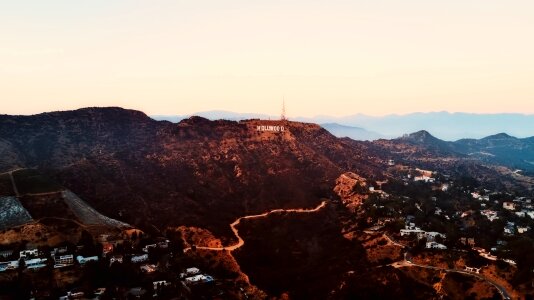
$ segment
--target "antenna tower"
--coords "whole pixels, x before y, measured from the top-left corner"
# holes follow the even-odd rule
[[[283,97],[282,109],[281,118],[282,121],[286,121],[287,120],[286,115],[285,99],[285,97]]]

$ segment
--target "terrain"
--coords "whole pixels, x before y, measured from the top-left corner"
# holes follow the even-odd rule
[[[514,168],[529,161],[531,139],[513,140],[502,135],[478,141],[465,140],[452,143],[439,140],[426,132],[418,132],[395,140],[357,141],[347,138],[338,138],[317,124],[277,120],[211,120],[193,116],[176,123],[154,120],[141,112],[111,107],[47,113],[31,116],[0,116],[0,172],[0,188],[5,196],[1,201],[10,207],[1,226],[57,226],[49,233],[37,235],[41,239],[51,236],[54,230],[79,238],[82,231],[95,225],[113,228],[127,228],[129,223],[149,235],[167,237],[187,250],[179,260],[199,264],[220,276],[244,282],[251,294],[300,299],[397,297],[407,299],[426,299],[437,294],[433,286],[387,265],[393,260],[402,259],[401,248],[384,237],[368,236],[364,231],[373,209],[365,205],[371,196],[370,189],[408,172],[405,166],[430,169],[453,178],[465,178],[489,187],[514,187],[521,191],[531,189],[528,176],[519,181]],[[453,291],[456,287],[449,279],[442,282]],[[18,233],[5,230],[6,240]],[[492,153],[492,159],[474,153]]]

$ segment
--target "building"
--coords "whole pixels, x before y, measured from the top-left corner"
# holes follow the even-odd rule
[[[159,287],[166,286],[170,286],[171,284],[172,283],[162,280],[164,281],[154,281],[153,283],[153,287],[155,291],[157,291]]]
[[[143,252],[148,253],[151,248],[153,249],[157,247],[157,245],[155,244],[150,244],[148,245],[147,245],[144,247],[142,249]]]
[[[483,210],[482,209],[481,214],[488,218],[488,220],[493,221],[497,219],[499,219],[498,214],[496,211],[490,210]]]
[[[15,270],[19,268],[19,261],[11,261],[7,262],[0,262],[0,272],[2,272],[10,270]]]
[[[54,259],[55,265],[54,263],[54,268],[60,268],[69,266],[74,264],[74,258],[72,254],[69,255],[55,256],[54,255]]]
[[[45,258],[33,258],[35,259],[30,259],[25,261],[26,267],[27,269],[31,269],[35,270],[40,269],[46,267],[47,259]]]
[[[436,242],[427,242],[426,245],[426,249],[432,249],[445,250],[448,248],[444,245]]]
[[[0,257],[6,259],[4,258],[8,258],[13,255],[14,251],[12,250],[2,250],[4,251],[0,251]]]
[[[526,226],[527,227],[519,227],[518,225],[517,229],[518,233],[522,234],[528,231],[529,231],[530,227]]]
[[[512,202],[503,202],[503,208],[508,210],[512,210],[512,211],[516,209],[516,203]]]
[[[185,278],[185,280],[186,284],[191,285],[202,283],[209,283],[214,281],[214,279],[210,276],[201,274]]]
[[[477,268],[465,266],[465,271],[470,272],[476,273],[479,274],[481,270],[481,268]]]
[[[140,267],[141,271],[145,273],[152,273],[156,271],[156,266],[152,264],[145,264]]]
[[[97,261],[99,260],[98,256],[85,257],[81,256],[77,256],[76,260],[77,260],[80,265],[84,265],[88,262],[93,261]]]
[[[114,263],[121,263],[122,265],[123,261],[123,256],[121,255],[115,255],[110,258],[110,266]]]
[[[32,249],[30,250],[26,250],[20,251],[19,256],[19,258],[23,258],[24,259],[33,257],[37,257],[38,255],[38,249]]]
[[[131,257],[131,262],[134,263],[139,263],[143,262],[148,261],[148,254],[143,254],[141,255],[135,255]]]

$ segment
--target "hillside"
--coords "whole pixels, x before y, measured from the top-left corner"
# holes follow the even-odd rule
[[[381,159],[370,157],[359,148],[344,143],[319,126],[307,123],[251,120],[245,121],[211,121],[198,117],[192,117],[177,124],[153,120],[142,113],[118,108],[88,108],[75,111],[49,113],[32,116],[0,116],[0,134],[6,142],[1,151],[17,158],[1,165],[4,170],[17,166],[38,168],[86,200],[96,209],[111,217],[146,227],[163,229],[167,226],[186,225],[205,227],[219,234],[229,234],[227,226],[236,217],[273,208],[298,207],[310,207],[331,196],[331,189],[337,176],[347,169],[355,170],[365,176],[381,176]],[[258,131],[257,126],[285,126],[285,132]]]
[[[512,169],[519,169],[530,173],[534,172],[534,147],[533,138],[526,138],[522,139],[516,138],[504,133],[497,134],[480,139],[463,139],[453,142],[444,141],[436,138],[426,131],[419,131],[394,140],[394,142],[401,143],[406,143],[423,147],[436,153],[443,156],[450,155],[454,155],[471,159],[475,159],[479,161],[496,165],[501,165],[506,166]]]

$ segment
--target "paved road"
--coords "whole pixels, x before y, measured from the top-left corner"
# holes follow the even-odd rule
[[[410,257],[409,251],[404,252],[404,258],[402,261],[398,261],[389,265],[395,268],[412,267],[417,267],[435,270],[441,271],[448,272],[458,273],[467,275],[472,276],[485,281],[494,286],[499,292],[504,300],[512,299],[509,294],[504,287],[500,285],[492,280],[480,274],[463,270],[442,268],[428,265],[424,265],[413,263]],[[397,245],[404,247],[407,247],[395,241],[390,237],[386,234],[384,234],[388,240]]]
[[[323,201],[320,205],[312,209],[304,209],[300,208],[296,209],[276,209],[260,214],[244,216],[239,218],[229,225],[237,238],[238,242],[232,245],[224,247],[207,247],[197,246],[196,249],[210,250],[217,251],[223,251],[227,250],[229,251],[233,251],[243,246],[245,242],[240,236],[237,228],[236,227],[240,224],[241,220],[247,219],[251,219],[264,218],[271,214],[276,213],[283,213],[281,212],[290,213],[311,213],[316,212],[320,210],[326,206],[327,202]],[[184,249],[184,252],[191,250],[191,247]]]
[[[472,276],[485,281],[497,288],[503,299],[507,300],[512,298],[510,296],[504,287],[484,276],[473,272],[469,272],[464,270],[452,269],[442,268],[426,265],[415,264],[410,261],[405,260],[405,261],[394,263],[390,265],[396,268],[405,267],[417,267],[435,270],[454,273],[458,273],[467,275]]]

